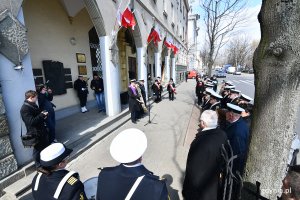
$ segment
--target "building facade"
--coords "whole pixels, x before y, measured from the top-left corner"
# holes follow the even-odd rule
[[[165,83],[171,78],[178,82],[183,79],[183,75],[187,67],[187,40],[188,12],[189,6],[187,0],[70,0],[5,0],[0,6],[0,34],[1,43],[0,48],[0,80],[5,111],[1,112],[0,119],[7,122],[9,133],[0,135],[0,142],[4,141],[10,148],[5,155],[1,155],[0,168],[8,156],[11,161],[12,170],[6,172],[1,179],[20,167],[31,161],[31,150],[23,148],[19,137],[22,123],[19,111],[24,99],[24,92],[30,89],[35,89],[38,85],[47,83],[49,87],[53,87],[56,93],[53,102],[57,107],[56,112],[58,119],[79,112],[79,101],[73,88],[73,83],[79,75],[83,75],[89,82],[95,72],[103,77],[105,94],[106,112],[108,116],[114,116],[121,112],[121,105],[127,103],[126,98],[127,87],[131,78],[144,79],[150,96],[150,84],[159,75]],[[123,12],[128,5],[133,10],[136,22],[134,29],[119,27],[117,17],[119,12]],[[151,42],[147,43],[148,36],[154,26],[159,27],[162,40],[156,45]],[[177,54],[163,44],[164,37],[171,37],[179,50]],[[95,100],[91,90],[88,96],[89,106],[94,106]]]
[[[190,13],[188,19],[188,36],[189,40],[188,47],[188,69],[189,71],[193,70],[197,70],[200,71],[200,55],[199,44],[197,39],[198,35],[199,27],[197,24],[198,20],[200,19],[200,15],[198,14],[194,14]]]

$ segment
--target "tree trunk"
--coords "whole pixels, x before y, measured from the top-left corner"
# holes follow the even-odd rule
[[[287,165],[289,149],[290,149],[300,103],[300,92],[299,88],[300,82],[300,0],[281,1],[275,0],[263,0],[262,7],[259,15],[259,19],[261,28],[261,40],[253,59],[255,78],[255,104],[252,122],[252,127],[248,157],[245,175],[245,181],[255,184],[256,180],[260,182],[262,195],[271,199],[276,199],[276,195],[280,195],[281,182],[285,175],[285,170]]]

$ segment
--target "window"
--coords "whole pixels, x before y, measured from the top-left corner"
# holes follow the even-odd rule
[[[168,0],[163,0],[163,7],[164,9],[163,14],[166,19],[168,17],[167,10],[167,5],[166,1]]]

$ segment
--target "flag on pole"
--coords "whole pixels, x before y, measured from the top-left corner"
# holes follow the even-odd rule
[[[177,49],[179,48],[175,45],[174,44],[172,48],[174,55],[176,55],[179,49]]]
[[[164,44],[167,48],[173,48],[173,42],[172,38],[168,36],[166,39],[165,37]]]
[[[156,46],[158,46],[158,42],[162,41],[161,40],[160,32],[158,27],[156,26],[157,27],[153,27],[151,30],[147,40],[147,43],[150,43],[152,40]]]
[[[136,23],[133,12],[131,11],[129,7],[127,7],[123,13],[120,13],[120,11],[118,11],[117,15],[119,25],[126,28],[131,27],[133,31],[134,29],[134,28],[136,24]]]

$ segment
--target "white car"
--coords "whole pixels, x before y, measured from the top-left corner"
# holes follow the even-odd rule
[[[236,75],[241,75],[241,72],[239,71],[237,71],[232,74]]]

